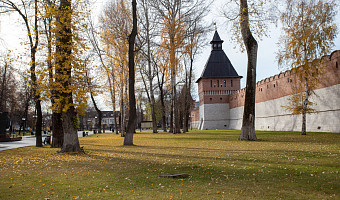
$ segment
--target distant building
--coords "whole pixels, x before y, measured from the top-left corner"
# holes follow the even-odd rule
[[[92,130],[97,128],[96,125],[98,122],[98,115],[96,111],[89,111],[83,116],[79,116],[81,123],[81,127],[84,129]],[[114,118],[114,112],[112,111],[102,111],[102,129],[111,129],[116,127],[114,123],[115,123]],[[118,122],[119,124],[119,111],[115,111],[116,113],[117,124]]]

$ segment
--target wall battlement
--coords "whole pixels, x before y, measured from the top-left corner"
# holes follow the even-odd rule
[[[294,69],[292,69],[261,80],[256,83],[256,103],[258,103],[276,99],[296,93],[295,86],[295,76]],[[316,87],[316,89],[319,89],[335,85],[340,84],[340,51],[336,50],[329,55],[323,56],[321,59],[321,65],[324,66],[323,72],[320,76],[321,80]],[[245,88],[243,88],[229,95],[229,105],[230,109],[238,107],[244,106]]]

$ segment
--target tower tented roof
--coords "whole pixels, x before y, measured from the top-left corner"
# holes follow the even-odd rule
[[[220,45],[223,41],[220,38],[216,30],[213,39],[210,43],[212,44],[213,47],[211,53],[202,73],[201,76],[196,82],[203,78],[231,78],[240,77],[234,68],[229,59],[225,53],[222,49],[223,48],[215,48],[213,45],[216,45],[216,43],[220,43]]]

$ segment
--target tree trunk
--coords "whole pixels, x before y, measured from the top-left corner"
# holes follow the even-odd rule
[[[164,74],[162,74],[162,84],[159,84],[160,94],[161,107],[162,113],[162,127],[164,132],[167,132],[166,121],[166,113],[164,99],[164,91],[162,85],[164,82]]]
[[[57,20],[59,24],[58,36],[57,40],[56,53],[58,58],[56,64],[56,66],[58,69],[59,76],[57,81],[61,83],[64,89],[61,91],[60,95],[62,98],[62,104],[63,108],[62,115],[62,123],[64,135],[64,140],[63,145],[60,152],[84,152],[80,147],[77,131],[77,118],[73,104],[72,92],[71,87],[71,72],[72,66],[69,59],[72,52],[72,40],[71,23],[72,17],[71,4],[71,0],[61,0],[59,9],[62,16]]]
[[[63,130],[62,123],[61,113],[54,112],[53,111],[52,116],[53,136],[51,147],[52,148],[61,148],[63,146],[64,136]]]
[[[306,117],[308,102],[309,94],[309,90],[308,81],[306,77],[305,80],[305,98],[303,103],[302,118],[302,128],[301,135],[306,135]]]
[[[5,66],[4,69],[5,67],[3,74],[2,85],[0,97],[0,112],[4,112],[5,111],[6,99],[4,96],[5,94],[5,87],[7,80],[6,82],[7,66],[7,62],[5,62]]]
[[[108,77],[110,90],[112,103],[114,119],[114,127],[112,127],[114,130],[111,132],[115,132],[113,131],[116,130],[115,131],[118,136],[119,132],[118,134],[117,118],[117,115],[115,109],[116,111],[116,100],[115,95],[116,91],[115,89],[114,82],[115,78],[113,69],[112,68],[112,73],[111,73],[108,72]],[[110,75],[111,74],[112,78],[112,82],[111,83]]]
[[[63,146],[61,150],[62,154],[64,152],[83,152],[83,151],[80,147],[79,141],[78,139],[77,128],[75,125],[75,120],[77,120],[77,117],[73,106],[71,106],[67,111],[62,113],[62,117],[64,136],[64,141]]]
[[[151,51],[150,32],[150,27],[148,11],[147,5],[144,1],[143,3],[142,1],[145,15],[146,27],[146,35],[147,53],[148,71],[148,73],[147,73],[149,85],[150,95],[151,113],[152,117],[153,133],[157,133],[157,126],[155,110],[155,101],[153,85],[153,77],[151,59]],[[148,88],[146,87],[145,87],[146,89]]]
[[[52,96],[51,100],[52,110],[52,128],[53,126],[52,135],[52,139],[51,148],[61,148],[63,145],[63,139],[64,141],[62,123],[61,115],[61,111],[58,112],[54,110],[58,107],[55,103],[55,99],[54,98],[59,95],[55,89],[54,89],[53,82],[54,84],[53,77],[54,79],[53,74],[52,55],[52,51],[51,30],[51,21],[49,18],[47,24],[45,22],[45,26],[47,38],[47,42],[48,56],[47,63],[49,71],[49,79],[50,89]]]
[[[36,124],[36,147],[41,147],[43,146],[42,141],[42,113],[41,104],[41,100],[38,99],[36,102],[37,119]]]
[[[117,115],[115,109],[114,111],[114,128],[117,135],[119,134],[118,131],[117,119]]]
[[[125,121],[124,123],[125,119],[124,121],[125,117],[125,109],[123,99],[122,97],[121,99],[120,102],[121,100],[120,116],[119,121],[120,121],[119,125],[120,123],[120,127],[121,137],[124,137],[125,135]],[[123,95],[122,93],[121,95]]]
[[[249,26],[249,20],[247,0],[240,0],[241,24],[241,31],[244,44],[246,48],[248,58],[247,69],[246,91],[245,98],[243,118],[242,126],[240,135],[239,140],[249,140],[253,141],[257,140],[255,132],[255,103],[256,81],[256,72],[257,52],[258,46],[257,42],[252,35]]]
[[[137,17],[136,0],[132,0],[133,22],[133,27],[130,35],[129,36],[129,118],[128,123],[127,132],[124,139],[124,145],[133,145],[133,133],[135,132],[136,124],[136,110],[135,89],[135,75],[134,50],[135,40],[137,33]]]
[[[189,126],[190,107],[191,93],[191,83],[193,63],[193,59],[191,57],[190,62],[190,66],[188,78],[186,80],[185,96],[184,113],[184,123],[183,132],[188,132]]]
[[[34,98],[35,104],[35,108],[37,112],[37,120],[35,125],[36,127],[36,147],[42,147],[42,132],[41,134],[42,128],[42,116],[41,103],[40,96],[38,93],[37,89],[38,85],[37,83],[36,72],[35,73],[36,67],[35,57],[36,53],[36,49],[34,46],[31,50],[31,78],[32,90]]]
[[[97,123],[96,126],[98,130],[98,133],[101,133],[102,131],[101,126],[102,128],[102,113],[100,109],[98,107],[93,96],[92,91],[90,91],[90,96],[93,103],[93,104],[98,116],[98,122],[95,123]]]
[[[36,53],[38,45],[39,38],[38,35],[38,29],[37,20],[38,11],[37,0],[34,1],[35,7],[35,17],[34,21],[35,25],[34,24],[35,42],[34,46],[31,36],[29,36],[31,39],[30,38],[31,48],[31,80],[33,96],[34,96],[35,106],[37,111],[36,132],[36,147],[42,147],[42,133],[41,135],[42,127],[42,118],[41,103],[40,96],[37,90],[38,86],[36,74]]]
[[[172,133],[174,132],[174,115],[172,101],[171,103],[170,118],[170,123],[169,132]]]

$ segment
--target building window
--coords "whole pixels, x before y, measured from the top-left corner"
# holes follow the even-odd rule
[[[212,101],[212,98],[210,98],[210,101]]]
[[[233,81],[231,79],[231,87],[233,87]]]
[[[338,68],[338,62],[336,62],[336,68]]]
[[[226,80],[224,80],[224,87],[226,87]]]
[[[217,87],[219,87],[219,80],[217,80]]]
[[[222,98],[219,99],[222,101]]]
[[[211,88],[212,86],[212,79],[210,82]]]

